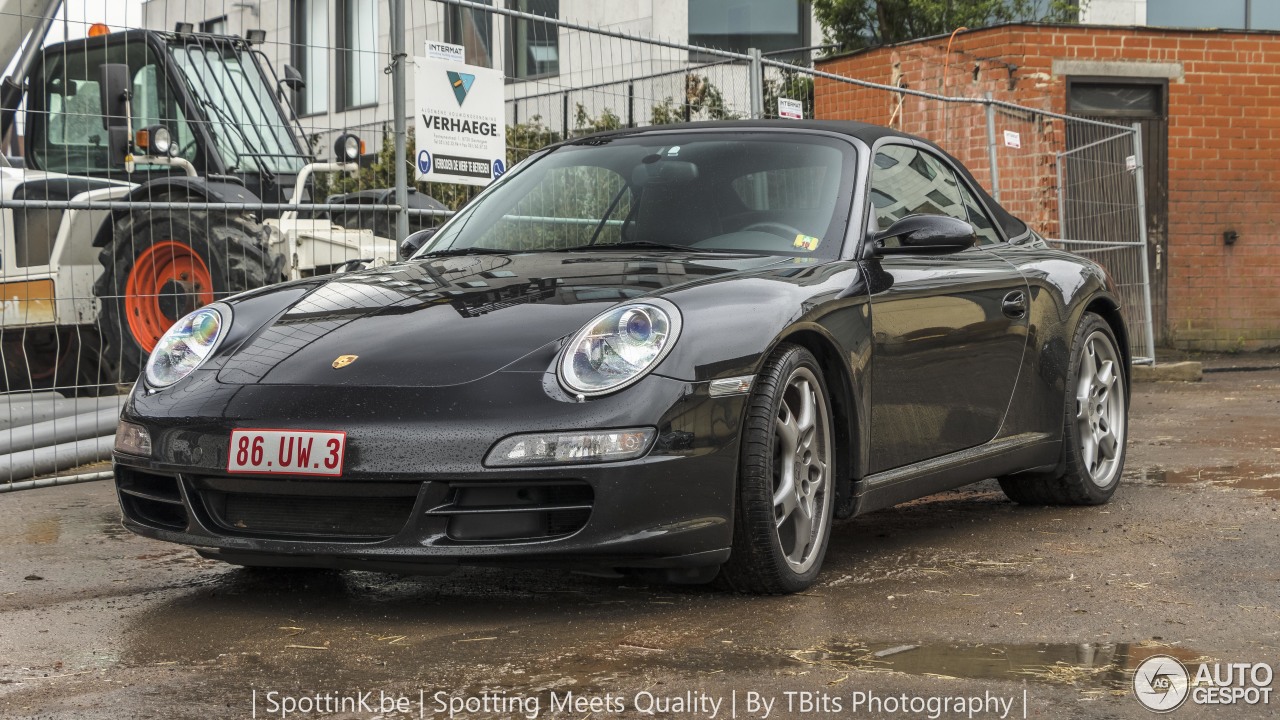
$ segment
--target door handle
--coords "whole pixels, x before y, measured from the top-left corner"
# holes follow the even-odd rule
[[[1021,291],[1013,291],[1004,296],[1001,307],[1003,314],[1011,318],[1021,318],[1025,316],[1027,312],[1027,301],[1025,292]]]

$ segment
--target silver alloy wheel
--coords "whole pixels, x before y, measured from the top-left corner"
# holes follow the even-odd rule
[[[1111,484],[1119,467],[1119,460],[1125,439],[1126,428],[1125,400],[1118,354],[1112,341],[1104,332],[1095,329],[1084,341],[1078,372],[1076,393],[1077,405],[1076,421],[1081,455],[1085,471],[1097,486],[1106,487]]]
[[[825,533],[829,515],[827,507],[831,500],[831,471],[832,463],[826,400],[821,387],[813,373],[805,367],[798,367],[788,378],[775,421],[773,502],[775,527],[782,551],[794,573],[805,573],[819,556],[818,548]]]

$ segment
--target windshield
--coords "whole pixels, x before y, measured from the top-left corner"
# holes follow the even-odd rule
[[[855,165],[853,146],[832,138],[807,133],[745,132],[653,133],[595,140],[559,147],[509,174],[445,225],[423,253],[498,251],[544,251],[570,249],[609,251],[636,244],[714,252],[739,252],[831,258],[837,256],[846,226]]]
[[[174,59],[204,112],[218,151],[229,168],[243,172],[297,173],[305,162],[296,145],[290,128],[273,99],[274,89],[269,87],[255,62],[231,43],[205,41],[173,47]]]

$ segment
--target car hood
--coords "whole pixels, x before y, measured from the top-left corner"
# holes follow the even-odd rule
[[[294,293],[292,304],[230,355],[217,374],[220,381],[237,384],[341,385],[430,387],[462,384],[482,378],[575,331],[594,316],[620,301],[656,293],[680,285],[725,278],[785,260],[779,257],[663,253],[636,255],[608,251],[591,253],[540,253],[464,256],[415,261],[335,276],[299,298]],[[340,356],[357,356],[342,368],[333,367]]]

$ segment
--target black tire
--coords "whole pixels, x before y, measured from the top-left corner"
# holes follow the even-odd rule
[[[283,279],[284,256],[268,251],[264,227],[246,217],[196,211],[171,213],[163,211],[134,210],[116,227],[113,240],[99,255],[104,270],[93,288],[101,303],[98,325],[106,356],[117,367],[120,382],[132,382],[140,373],[158,336],[154,329],[145,337],[139,337],[129,323],[126,289],[137,260],[156,245],[170,242],[199,258],[207,268],[212,287],[172,282],[152,300],[170,323],[203,305],[211,298],[216,300]]]
[[[720,582],[736,592],[758,594],[780,594],[798,592],[810,587],[820,572],[830,534],[833,508],[836,502],[834,436],[827,386],[816,358],[803,347],[784,343],[775,350],[759,373],[747,405],[742,437],[731,556],[720,572]],[[803,394],[799,380],[811,386],[812,433],[803,429]],[[775,493],[787,487],[796,488],[795,507],[788,511],[784,505],[775,505]],[[794,443],[779,429],[790,425],[797,428]],[[787,485],[785,459],[790,452],[792,483]],[[803,511],[809,498],[813,500],[807,518]],[[804,523],[817,524],[806,531]],[[801,407],[799,417],[791,408]]]
[[[87,397],[118,395],[119,368],[109,361],[109,355],[104,352],[101,338],[97,328],[76,326],[67,330],[66,335],[70,362],[60,363],[57,370],[56,383],[61,392],[69,397]]]
[[[7,392],[41,390],[55,390],[67,397],[88,397],[117,394],[118,370],[106,361],[97,329],[86,326],[42,327],[9,330],[4,333],[0,354],[3,361],[3,376],[0,380],[0,390]]]
[[[1104,319],[1094,313],[1085,313],[1072,338],[1072,353],[1066,381],[1063,417],[1063,457],[1057,471],[1048,474],[1013,476],[998,479],[1001,489],[1010,500],[1023,505],[1099,505],[1109,502],[1119,484],[1125,459],[1128,424],[1128,371],[1114,333]],[[1109,364],[1110,380],[1086,381],[1089,387],[1082,388],[1082,372],[1089,367],[1089,362],[1100,376],[1099,367]],[[1098,430],[1113,435],[1112,442],[1093,441],[1096,447],[1091,458],[1089,449],[1090,437],[1097,438]],[[1105,401],[1119,406],[1108,406],[1104,414],[1096,410]],[[1101,393],[1098,383],[1109,385],[1105,393]],[[1114,449],[1109,452],[1105,448],[1112,445]]]

